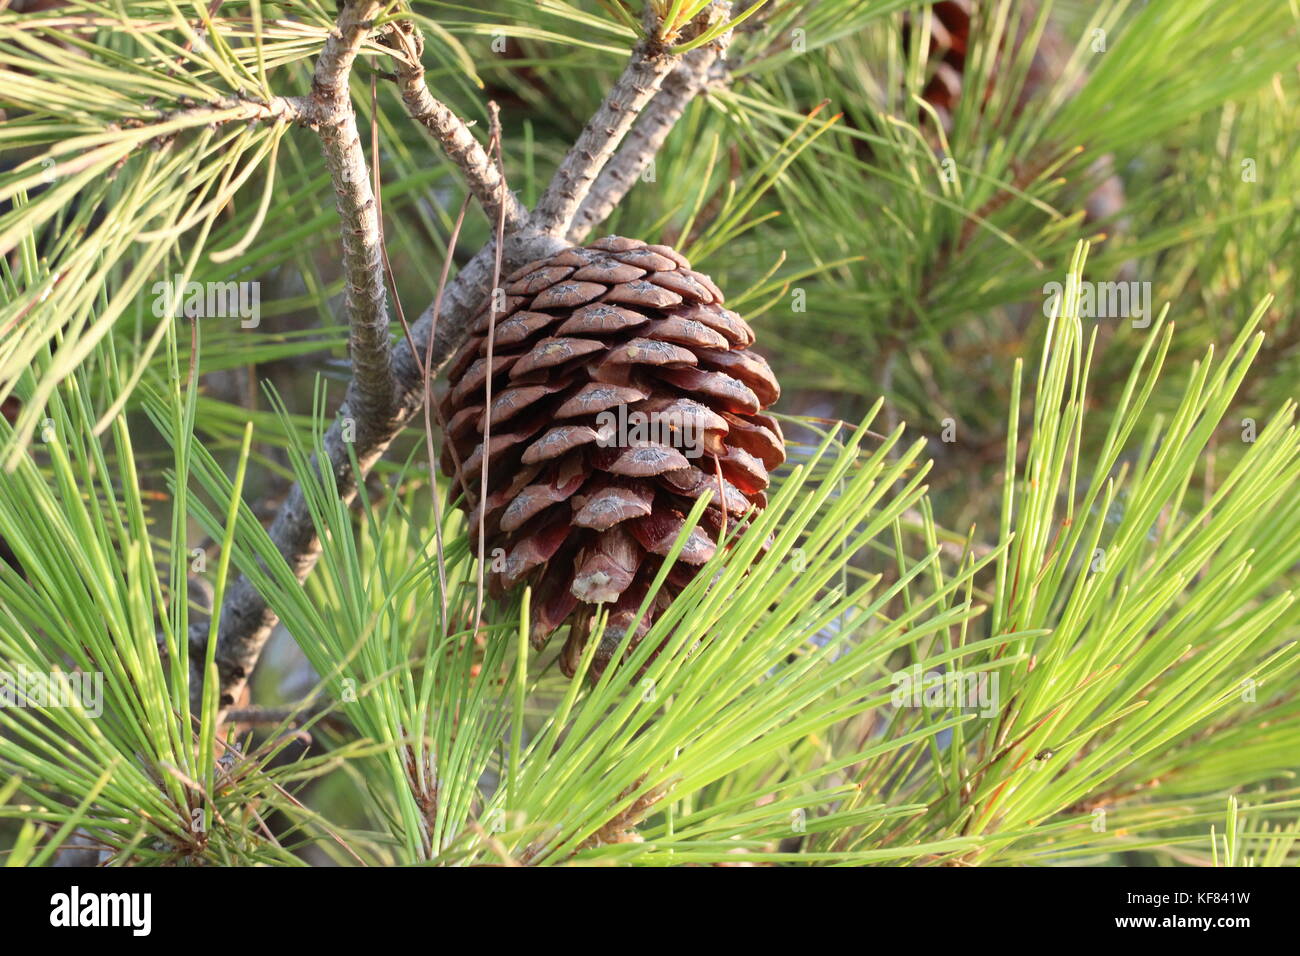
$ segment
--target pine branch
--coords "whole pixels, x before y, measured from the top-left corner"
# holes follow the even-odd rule
[[[287,96],[275,96],[265,103],[244,97],[228,97],[216,100],[206,105],[187,108],[163,114],[163,121],[168,124],[179,122],[187,127],[205,122],[217,124],[230,122],[277,121],[298,125],[311,126],[320,122],[322,115],[318,104],[309,97]],[[232,110],[239,110],[237,114],[231,115]]]
[[[341,225],[350,351],[353,373],[336,425],[325,437],[324,449],[342,497],[349,501],[356,492],[358,477],[353,470],[346,438],[355,428],[356,457],[364,475],[391,440],[398,411],[398,390],[394,374],[377,207],[349,92],[350,69],[382,5],[374,0],[345,3],[317,62],[312,84],[315,123],[336,195]],[[220,681],[219,704],[223,710],[237,700],[277,619],[246,578],[241,576],[230,586],[223,601],[221,634],[214,654]],[[278,513],[270,532],[280,551],[301,581],[312,568],[320,548],[301,487],[296,484]],[[198,624],[191,628],[192,704],[200,706],[207,634]],[[346,432],[341,423],[353,424]]]
[[[690,51],[667,77],[613,158],[599,175],[579,209],[568,232],[568,240],[578,242],[612,213],[653,159],[695,96],[704,90],[721,65],[731,38],[729,30],[713,42]],[[725,16],[729,16],[730,4],[726,4]]]
[[[673,54],[658,36],[658,22],[651,3],[646,5],[645,35],[634,49],[631,59],[560,165],[538,203],[530,222],[531,227],[539,232],[557,235],[565,235],[601,171],[631,127],[635,119],[657,93],[662,83],[682,59]]]
[[[352,64],[382,4],[375,0],[347,3],[340,13],[337,33],[330,36],[318,61],[312,83],[312,95],[324,111],[317,128],[336,194],[342,232],[347,312],[350,328],[350,351],[353,371],[349,408],[360,421],[380,421],[393,415],[396,392],[391,366],[391,347],[378,213],[364,151],[348,89]]]
[[[499,216],[499,204],[505,204],[505,227],[508,234],[523,228],[528,212],[513,193],[502,189],[502,176],[464,122],[447,106],[432,96],[425,82],[425,71],[421,61],[424,45],[423,36],[410,21],[393,25],[383,41],[396,52],[396,76],[403,102],[411,116],[436,138],[445,153],[460,169],[470,190],[482,207],[490,222],[496,222]]]

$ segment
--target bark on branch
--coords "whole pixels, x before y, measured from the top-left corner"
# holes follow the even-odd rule
[[[644,110],[617,153],[600,173],[575,215],[567,234],[570,242],[579,242],[595,227],[607,219],[649,165],[695,96],[705,90],[714,76],[721,73],[720,67],[732,34],[728,31],[713,42],[690,51],[663,81],[661,88]]]
[[[312,84],[313,97],[324,110],[317,129],[336,195],[340,218],[346,286],[346,306],[350,329],[349,344],[353,371],[350,410],[361,420],[383,421],[395,410],[396,388],[391,366],[391,344],[377,206],[349,91],[349,79],[353,61],[382,4],[373,0],[345,5],[338,21],[339,33],[329,38],[318,62]]]
[[[500,172],[464,122],[447,106],[432,96],[427,87],[421,58],[424,44],[422,36],[410,22],[393,24],[383,42],[395,51],[395,73],[403,101],[410,115],[435,137],[448,157],[459,167],[471,192],[483,209],[489,221],[496,223],[503,204],[506,233],[511,234],[524,227],[527,211],[515,195],[504,189]]]
[[[377,207],[348,88],[353,63],[382,5],[374,0],[354,0],[343,5],[335,29],[325,43],[313,74],[310,112],[330,171],[340,217],[352,375],[339,419],[355,422],[357,457],[364,473],[387,445],[379,443],[395,423],[398,407],[398,389],[394,376]],[[230,585],[223,602],[220,636],[214,653],[220,681],[219,703],[223,710],[234,703],[247,680],[277,618],[243,575]],[[309,572],[320,549],[300,486],[294,486],[271,528],[273,540],[300,580]],[[324,446],[341,495],[349,500],[356,492],[357,475],[353,473],[341,429],[331,429]],[[200,705],[207,633],[199,621],[191,630],[192,704]]]
[[[637,45],[628,64],[558,168],[536,207],[530,224],[536,231],[562,236],[566,234],[597,177],[617,148],[637,117],[659,90],[662,83],[682,59],[672,54],[657,36],[657,25],[652,4],[646,3],[646,35]]]
[[[216,100],[204,106],[197,106],[160,114],[164,121],[170,123],[177,121],[215,123],[261,121],[279,121],[301,125],[313,125],[320,119],[317,105],[309,97],[285,96],[275,96],[265,103],[247,98],[228,97]]]

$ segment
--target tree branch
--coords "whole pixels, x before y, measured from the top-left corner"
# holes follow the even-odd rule
[[[579,208],[567,233],[570,242],[578,242],[612,213],[650,163],[695,96],[704,90],[719,70],[731,37],[729,30],[713,42],[690,51],[663,81],[662,86],[645,109],[614,157],[601,172]],[[728,2],[722,16],[729,16],[730,6]]]
[[[351,66],[382,4],[374,0],[361,0],[344,4],[338,20],[338,32],[330,36],[317,63],[312,83],[312,95],[324,112],[317,129],[336,194],[341,223],[350,350],[353,372],[350,408],[359,420],[381,421],[393,415],[396,402],[396,388],[391,367],[391,344],[377,207],[349,90]]]
[[[374,0],[348,0],[318,60],[312,82],[311,113],[330,172],[340,216],[352,376],[339,420],[354,422],[358,459],[363,475],[386,446],[397,420],[399,405],[386,300],[377,209],[349,91],[351,67],[382,5]],[[248,679],[277,618],[243,575],[230,585],[223,601],[220,638],[214,653],[220,681],[219,703],[222,710],[232,705]],[[320,549],[300,485],[295,485],[272,525],[271,536],[300,581],[309,572]],[[355,494],[357,477],[353,472],[342,428],[332,428],[326,437],[325,450],[341,495],[348,501]],[[206,633],[197,621],[190,633],[193,704],[201,704]]]
[[[651,3],[646,3],[645,36],[636,46],[629,62],[558,168],[529,221],[532,228],[544,234],[565,235],[597,177],[637,117],[658,91],[663,81],[681,60],[681,56],[671,54],[657,35],[658,22]]]
[[[528,213],[515,195],[502,188],[503,178],[467,125],[449,108],[430,94],[425,81],[425,71],[421,61],[424,46],[423,37],[411,22],[394,23],[383,41],[395,52],[396,76],[403,102],[409,114],[437,139],[446,155],[459,167],[470,190],[491,222],[497,222],[503,204],[506,233],[514,233],[524,226]]]
[[[246,97],[228,97],[216,100],[204,106],[189,107],[159,114],[166,123],[177,121],[203,121],[213,123],[271,121],[281,121],[298,125],[314,126],[320,119],[320,113],[316,103],[307,97],[287,96],[273,96],[266,104]]]

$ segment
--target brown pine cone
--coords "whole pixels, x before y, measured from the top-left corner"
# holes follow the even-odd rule
[[[723,293],[673,249],[614,236],[527,265],[506,278],[492,339],[492,382],[485,537],[494,595],[532,583],[532,643],[538,650],[563,623],[571,625],[560,667],[573,677],[599,606],[609,604],[610,618],[591,670],[598,676],[613,658],[695,501],[708,489],[714,497],[624,651],[629,653],[672,599],[714,554],[724,526],[730,535],[745,523],[751,508],[764,508],[769,471],[784,461],[783,437],[776,421],[760,412],[779,398],[779,387],[766,361],[750,350],[755,335],[742,317],[722,307]],[[490,316],[485,308],[466,343],[449,363],[449,389],[440,404],[447,427],[441,468],[458,481],[477,546]]]
[[[972,38],[974,10],[972,0],[939,0],[933,4],[928,58],[935,64],[932,75],[922,92],[922,98],[934,107],[946,132],[952,132],[952,116],[962,92],[967,57]],[[1017,98],[1015,111],[1018,115],[1034,96],[1051,85],[1063,69],[1070,51],[1058,28],[1050,20],[1031,55],[1030,64]],[[1018,54],[1038,13],[1037,4],[1025,1],[1012,10],[996,59],[993,79],[985,92],[986,102],[1005,63]],[[910,25],[905,20],[905,38]],[[982,15],[989,16],[991,11],[984,9]]]
[[[934,2],[928,56],[934,70],[921,95],[935,110],[946,134],[952,134],[953,115],[962,94],[965,71],[977,17],[992,15],[987,5],[978,10],[971,0],[940,0]],[[1060,79],[1071,56],[1071,46],[1057,24],[1049,18],[1035,45],[1012,110],[1018,117],[1034,99],[1044,96]],[[1119,215],[1125,203],[1123,182],[1114,172],[1114,161],[1108,153],[1095,160],[1086,177],[1096,184],[1084,201],[1087,223]],[[1012,8],[994,63],[994,71],[983,93],[985,106],[1008,63],[1020,54],[1039,13],[1039,5],[1028,0]],[[1030,182],[1045,163],[1030,161],[1019,185]],[[904,18],[904,43],[908,41],[911,20]],[[1083,84],[1076,78],[1071,91],[1077,93]],[[1123,223],[1114,223],[1113,229],[1123,229]]]

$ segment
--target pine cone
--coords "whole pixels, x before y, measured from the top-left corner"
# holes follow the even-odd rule
[[[934,107],[947,133],[952,132],[952,116],[961,95],[973,24],[973,0],[941,0],[933,4],[928,58],[936,64],[932,75],[922,92],[922,98]],[[1062,72],[1070,51],[1058,28],[1050,20],[1032,53],[1030,63],[1014,108],[1018,115],[1040,91],[1049,87]],[[1006,33],[1002,38],[995,65],[995,79],[1006,61],[1014,57],[1024,43],[1038,13],[1037,4],[1024,1],[1011,11]],[[992,91],[991,85],[985,91],[986,102]]]
[[[538,650],[563,623],[571,628],[559,663],[573,677],[599,606],[608,604],[611,616],[591,668],[595,677],[612,661],[695,500],[710,489],[714,497],[624,651],[630,652],[672,599],[715,552],[723,527],[731,535],[764,505],[769,471],[785,460],[781,429],[760,410],[776,401],[780,389],[766,361],[749,349],[755,335],[742,317],[722,307],[723,293],[672,248],[612,236],[529,264],[507,277],[492,340],[492,381],[485,533],[488,557],[505,555],[490,574],[493,595],[532,583],[532,643]],[[449,367],[449,390],[440,402],[447,431],[442,454],[443,472],[456,478],[473,529],[478,525],[490,315],[485,309]]]
[[[946,134],[952,134],[953,115],[962,93],[964,76],[976,15],[990,15],[990,9],[974,10],[972,0],[939,0],[933,4],[928,57],[936,66],[921,95],[934,109]],[[1048,93],[1063,75],[1071,54],[1071,45],[1055,21],[1049,18],[1034,48],[1013,108],[1018,117],[1033,100]],[[1096,184],[1084,201],[1087,223],[1119,215],[1125,203],[1123,183],[1114,172],[1113,158],[1107,154],[1096,159],[1087,174]],[[1017,56],[1038,16],[1039,6],[1031,0],[1025,0],[1012,9],[995,59],[993,76],[985,87],[984,100],[986,105],[1005,64]],[[1045,162],[1030,162],[1017,186],[1033,180]],[[904,18],[904,43],[908,43],[909,20]],[[1077,77],[1070,92],[1077,93],[1083,84]],[[1118,223],[1111,228],[1119,229],[1123,225]]]

